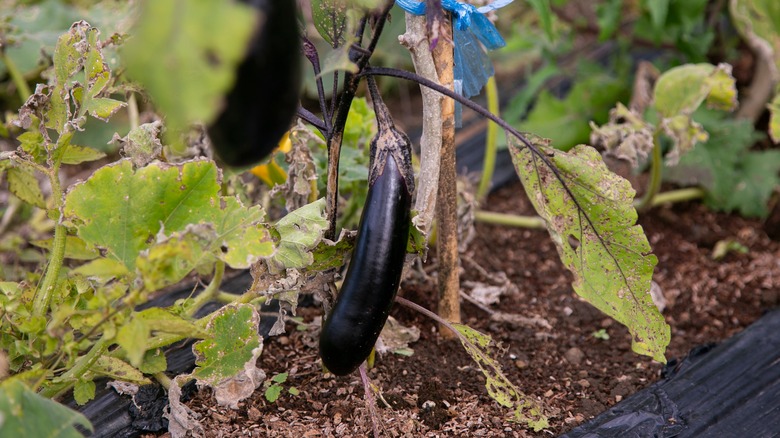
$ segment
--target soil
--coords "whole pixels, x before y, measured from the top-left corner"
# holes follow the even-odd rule
[[[483,375],[457,341],[443,339],[435,322],[397,304],[391,315],[404,325],[419,327],[421,338],[410,346],[415,352],[410,357],[390,353],[379,356],[367,375],[384,396],[374,414],[384,437],[508,436],[515,437],[554,436],[567,431],[658,379],[664,365],[631,352],[628,330],[574,295],[570,274],[563,267],[553,244],[545,231],[476,224],[476,236],[462,256],[462,291],[469,293],[478,285],[496,286],[503,292],[498,303],[479,306],[463,299],[463,321],[500,342],[504,349],[497,355],[508,378],[526,394],[544,403],[550,416],[550,428],[536,433],[511,420],[513,414],[488,396]],[[760,221],[710,211],[697,202],[657,208],[639,218],[659,261],[653,277],[665,303],[663,313],[673,332],[666,358],[683,358],[691,348],[725,339],[746,327],[779,302],[780,242],[768,237],[776,233]],[[316,349],[317,331],[300,331],[290,324],[286,335],[267,339],[259,366],[270,376],[289,371],[285,388],[294,387],[301,392],[295,396],[285,392],[273,403],[266,401],[262,387],[234,410],[217,406],[209,389],[202,390],[187,404],[202,416],[202,423],[209,437],[363,437],[372,435],[372,420],[358,372],[343,378],[323,373]],[[506,213],[533,214],[520,184],[514,184],[493,194],[485,208]],[[408,275],[399,295],[435,310],[435,278],[431,275]],[[745,246],[747,253],[732,251],[719,260],[713,259],[713,250],[719,242],[731,239]],[[319,308],[301,308],[299,313],[308,323],[320,316]],[[436,255],[432,253],[423,271],[435,272]],[[496,312],[515,316],[509,322],[496,319]]]

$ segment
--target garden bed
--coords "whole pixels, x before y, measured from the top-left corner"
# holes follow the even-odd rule
[[[463,258],[463,289],[469,293],[475,282],[499,287],[507,281],[512,285],[489,310],[515,316],[512,322],[493,321],[489,312],[464,300],[463,309],[465,323],[491,335],[507,349],[500,359],[509,378],[527,394],[544,401],[552,415],[548,431],[533,433],[510,421],[511,414],[487,396],[482,374],[456,341],[442,340],[433,322],[398,305],[392,313],[403,325],[420,327],[421,335],[412,356],[384,355],[369,373],[390,406],[377,410],[387,436],[548,436],[566,433],[659,379],[663,366],[631,352],[628,331],[576,297],[572,291],[570,275],[563,269],[546,231],[477,224],[476,236]],[[666,299],[665,318],[672,328],[672,340],[667,353],[669,359],[685,357],[692,348],[727,339],[758,319],[764,312],[778,304],[777,283],[780,279],[779,244],[767,236],[762,222],[710,211],[697,203],[660,207],[639,218],[659,259],[654,278]],[[289,324],[287,335],[266,339],[260,366],[269,375],[290,372],[286,385],[301,390],[297,397],[285,393],[273,403],[268,402],[260,389],[236,410],[217,407],[209,390],[199,393],[187,404],[203,416],[201,420],[208,436],[365,436],[371,433],[371,422],[363,400],[363,391],[358,374],[340,378],[322,373],[316,353],[316,331],[299,331]],[[488,205],[497,211],[530,214],[531,209],[520,186],[514,183],[494,193]],[[403,286],[399,295],[430,308],[434,307],[435,279],[411,274]],[[712,259],[713,248],[724,239],[734,239],[749,248],[749,253],[730,252],[721,260]],[[321,315],[319,307],[301,308],[300,313],[308,323]],[[424,271],[437,262],[433,253]]]

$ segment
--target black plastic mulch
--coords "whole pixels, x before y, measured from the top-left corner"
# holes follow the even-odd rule
[[[671,361],[666,368],[664,378],[612,407],[589,422],[574,429],[559,438],[709,438],[757,438],[780,437],[780,309],[775,309],[736,335],[718,345],[695,348],[682,361]]]

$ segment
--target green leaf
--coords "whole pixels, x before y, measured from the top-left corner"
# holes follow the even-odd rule
[[[648,9],[651,19],[653,26],[657,29],[662,29],[667,19],[667,15],[669,11],[669,5],[671,0],[650,0],[644,2],[644,7]]]
[[[349,56],[350,46],[342,46],[329,52],[324,58],[320,75],[321,76],[338,71],[346,71],[355,74],[359,71],[357,64],[352,61]]]
[[[109,280],[107,279],[122,277],[130,273],[127,268],[121,261],[115,259],[103,258],[101,257],[69,271],[69,275],[81,275],[85,277],[95,277]]]
[[[117,344],[122,347],[125,351],[130,364],[134,367],[140,366],[147,348],[150,335],[150,330],[149,326],[145,320],[141,318],[132,318],[130,321],[122,325],[117,332],[116,339]]]
[[[62,164],[69,164],[74,165],[86,162],[94,161],[105,157],[107,155],[100,151],[87,147],[68,144],[62,153],[61,160]]]
[[[347,0],[313,0],[311,3],[311,8],[313,23],[315,27],[324,40],[330,44],[333,48],[343,46],[346,40],[347,28],[347,8],[348,4]]]
[[[74,427],[78,425],[90,431],[94,430],[91,423],[81,414],[63,405],[41,396],[31,390],[17,379],[11,378],[0,383],[0,436],[12,437],[80,438],[84,436]]]
[[[167,310],[159,308],[149,308],[135,314],[134,317],[145,322],[150,331],[182,335],[192,338],[205,338],[209,334],[192,322],[187,320],[180,316],[174,314]]]
[[[288,373],[284,372],[286,373],[280,373],[275,375],[271,380],[276,383],[280,384],[286,382],[288,377]]]
[[[132,35],[123,50],[128,75],[143,85],[156,105],[166,116],[166,127],[174,132],[179,132],[194,122],[210,123],[220,110],[223,94],[232,86],[235,76],[235,68],[244,56],[253,33],[258,31],[259,14],[256,9],[238,2],[217,2],[209,0],[190,0],[185,3],[169,0],[147,0],[142,3],[141,12]]]
[[[265,397],[268,402],[273,403],[277,400],[282,391],[282,387],[276,384],[269,386],[266,390],[264,394]]]
[[[46,208],[46,204],[33,169],[26,166],[11,167],[7,171],[8,187],[10,192],[23,201],[39,208]]]
[[[259,316],[254,306],[243,304],[226,306],[215,313],[208,324],[207,329],[214,337],[196,342],[193,346],[193,351],[196,357],[196,367],[192,374],[196,378],[212,385],[216,385],[223,380],[234,376],[244,369],[247,362],[255,358],[254,350],[261,348],[261,341],[257,332],[259,321]]]
[[[510,148],[513,162],[528,195],[539,215],[546,220],[548,230],[564,264],[574,275],[573,288],[581,297],[628,328],[632,336],[632,349],[637,353],[650,356],[660,362],[666,362],[664,351],[670,340],[670,329],[651,299],[650,291],[653,269],[657,261],[640,226],[635,225],[637,214],[633,207],[634,191],[629,182],[608,170],[596,150],[588,146],[578,146],[566,153],[541,145],[536,145],[543,157],[536,156],[528,147],[518,146],[513,136]]]
[[[139,370],[145,374],[154,374],[166,371],[167,367],[167,360],[163,350],[160,348],[152,350],[147,350],[145,354]]]
[[[492,357],[495,348],[495,344],[490,336],[462,324],[452,324],[460,334],[459,339],[464,348],[481,370],[486,379],[486,386],[489,396],[503,406],[514,410],[514,419],[526,424],[535,431],[540,431],[545,428],[549,427],[548,419],[544,412],[543,407],[534,399],[526,395],[505,376],[498,361]]]
[[[316,201],[291,212],[286,216],[278,221],[274,227],[280,237],[277,250],[272,259],[282,268],[305,268],[312,264],[314,260],[311,250],[317,246],[321,240],[323,232],[328,226],[325,214],[325,200],[322,198]]]
[[[85,182],[72,187],[66,196],[65,213],[76,225],[80,237],[88,243],[106,249],[108,257],[121,261],[129,270],[134,270],[140,260],[148,287],[154,289],[177,281],[193,269],[216,258],[226,261],[231,267],[245,268],[260,258],[272,255],[273,245],[269,233],[262,222],[265,216],[261,206],[246,208],[234,197],[220,197],[219,171],[214,163],[207,160],[198,160],[175,165],[157,163],[135,170],[128,159],[100,168]]]
[[[567,150],[577,144],[587,142],[591,131],[589,122],[603,123],[608,119],[609,109],[627,93],[626,84],[615,78],[602,73],[595,73],[576,82],[573,87],[564,99],[559,99],[553,96],[549,91],[545,90],[540,93],[534,107],[529,114],[527,119],[518,125],[520,129],[551,140],[553,145],[558,149]]]
[[[150,384],[152,381],[147,378],[137,369],[126,362],[114,357],[103,355],[98,358],[95,363],[90,369],[94,373],[117,380],[143,385]]]
[[[343,266],[350,254],[354,244],[354,235],[346,236],[343,232],[336,243],[326,239],[322,239],[312,252],[313,258],[313,262],[309,269],[313,271],[324,271],[328,269],[337,268]]]
[[[205,225],[195,225],[187,228],[182,232],[176,232],[158,239],[148,250],[142,252],[136,260],[135,265],[143,280],[145,289],[149,291],[155,291],[178,282],[195,269],[205,265],[211,265],[217,258],[208,251],[211,242],[215,241],[215,233],[213,227]]]
[[[247,269],[261,258],[272,256],[275,248],[269,232],[264,223],[265,213],[260,206],[254,206],[246,209],[236,198],[223,198],[224,207],[221,211],[219,219],[215,221],[216,225],[217,240],[212,244],[211,251],[219,251],[219,257],[234,269]],[[222,247],[226,248],[224,252],[218,250]]]
[[[552,21],[553,14],[549,0],[528,0],[528,3],[531,5],[538,15],[542,25],[542,28],[550,41],[554,40]]]
[[[731,67],[725,63],[715,66],[711,64],[686,64],[669,70],[662,74],[657,81],[654,90],[654,104],[659,113],[666,118],[682,115],[690,115],[706,100],[709,107],[725,110],[732,110],[737,106],[736,93],[736,83],[731,73]]]
[[[64,257],[69,259],[80,260],[92,260],[100,256],[99,252],[93,247],[89,246],[81,239],[76,236],[66,236],[66,244]],[[33,245],[51,251],[53,244],[53,238],[42,240],[36,240],[29,242]]]
[[[91,380],[78,380],[75,384],[73,390],[73,395],[74,399],[79,406],[84,405],[95,397],[96,384]]]
[[[760,138],[749,121],[725,119],[722,114],[709,111],[698,111],[695,116],[710,133],[709,141],[699,145],[681,158],[677,166],[665,170],[664,179],[684,185],[698,185],[706,189],[705,203],[711,208],[718,210],[729,211],[735,210],[746,216],[765,217],[768,213],[767,205],[772,192],[780,183],[777,176],[780,171],[780,163],[777,151],[750,151],[751,146]]]

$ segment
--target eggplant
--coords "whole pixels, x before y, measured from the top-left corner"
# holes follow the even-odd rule
[[[338,376],[350,374],[368,357],[387,319],[401,280],[409,233],[412,197],[414,186],[413,171],[411,165],[411,143],[406,135],[394,127],[388,111],[382,102],[372,78],[368,79],[378,123],[378,132],[371,143],[371,159],[369,173],[369,188],[360,221],[350,263],[340,291],[329,315],[324,321],[319,340],[320,356],[327,370]]]
[[[207,129],[214,149],[221,161],[230,166],[246,167],[254,165],[270,154],[291,126],[298,109],[301,86],[301,41],[297,16],[296,0],[243,0],[261,12],[260,25],[253,36],[247,54],[237,69],[235,83],[226,96],[224,109]]]

